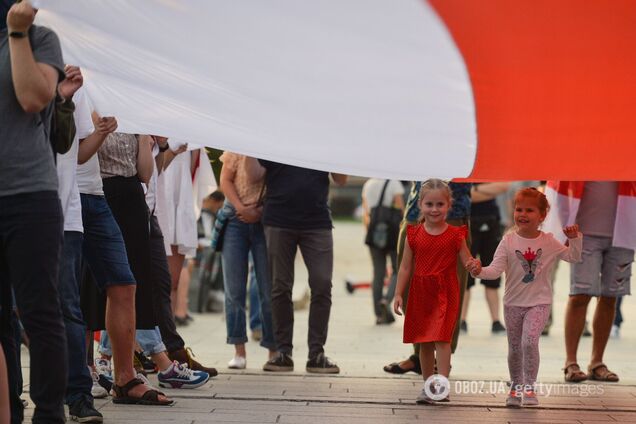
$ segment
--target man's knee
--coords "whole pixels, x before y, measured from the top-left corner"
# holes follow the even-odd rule
[[[613,310],[615,307],[617,298],[615,297],[600,296],[598,300],[598,306],[603,306],[605,307]]]
[[[569,305],[574,308],[586,308],[590,302],[591,296],[587,295],[578,294],[576,295],[571,295],[569,298]]]

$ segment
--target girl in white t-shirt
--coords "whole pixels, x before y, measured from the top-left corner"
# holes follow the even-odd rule
[[[563,231],[569,240],[566,246],[557,241],[551,233],[545,233],[539,229],[547,214],[549,205],[545,195],[534,188],[525,188],[516,193],[514,205],[514,227],[500,242],[491,264],[483,269],[479,260],[473,260],[469,265],[469,269],[474,277],[486,279],[495,279],[505,272],[504,315],[509,346],[508,363],[511,381],[510,391],[506,401],[506,407],[521,407],[523,394],[523,405],[537,405],[538,401],[534,388],[540,363],[538,344],[541,333],[549,317],[552,294],[550,282],[551,271],[557,260],[562,259],[569,262],[581,262],[582,237],[578,231],[578,225],[565,227]]]

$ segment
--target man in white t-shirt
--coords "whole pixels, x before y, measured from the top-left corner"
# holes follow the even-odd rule
[[[93,382],[87,366],[85,335],[86,328],[80,306],[80,273],[83,232],[80,196],[77,184],[76,174],[79,139],[85,139],[93,133],[94,129],[84,92],[81,88],[84,80],[78,67],[67,65],[65,69],[66,78],[58,87],[58,91],[63,98],[72,98],[76,106],[74,117],[76,128],[76,134],[70,150],[65,154],[57,156],[58,193],[60,197],[64,218],[64,237],[60,262],[58,291],[65,325],[68,351],[68,382],[65,399],[71,417],[82,422],[102,422],[102,415],[93,407],[93,397],[91,393]]]
[[[385,249],[379,249],[374,246],[369,246],[373,267],[373,277],[372,286],[374,311],[377,325],[393,323],[395,319],[387,306],[391,304],[395,291],[397,279],[397,248]],[[367,229],[370,222],[371,210],[378,206],[393,207],[400,210],[402,215],[404,208],[404,188],[400,181],[371,178],[364,183],[362,190],[363,222]],[[387,254],[390,258],[392,271],[390,283],[385,294],[384,292],[384,281],[386,273],[386,264]],[[382,201],[379,199],[383,195]],[[395,236],[397,240],[397,231]]]

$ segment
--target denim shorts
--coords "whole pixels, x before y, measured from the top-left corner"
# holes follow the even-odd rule
[[[570,295],[577,295],[582,294],[591,296],[618,297],[630,294],[630,283],[632,263],[634,259],[634,250],[612,246],[612,237],[600,237],[583,235],[582,263],[571,264],[571,276]]]
[[[119,227],[104,196],[81,194],[82,214],[84,232],[83,255],[90,268],[100,290],[112,285],[134,285],[136,282],[129,265],[125,244]]]

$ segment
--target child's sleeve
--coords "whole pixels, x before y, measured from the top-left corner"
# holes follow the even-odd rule
[[[500,277],[507,267],[508,238],[504,237],[499,244],[497,248],[492,261],[490,265],[482,268],[481,273],[476,277],[485,280],[491,280],[496,279]]]
[[[577,237],[573,239],[568,239],[568,245],[566,246],[563,245],[555,239],[553,238],[554,243],[559,244],[559,253],[557,257],[562,260],[572,263],[578,263],[582,261],[582,234],[578,233]]]

